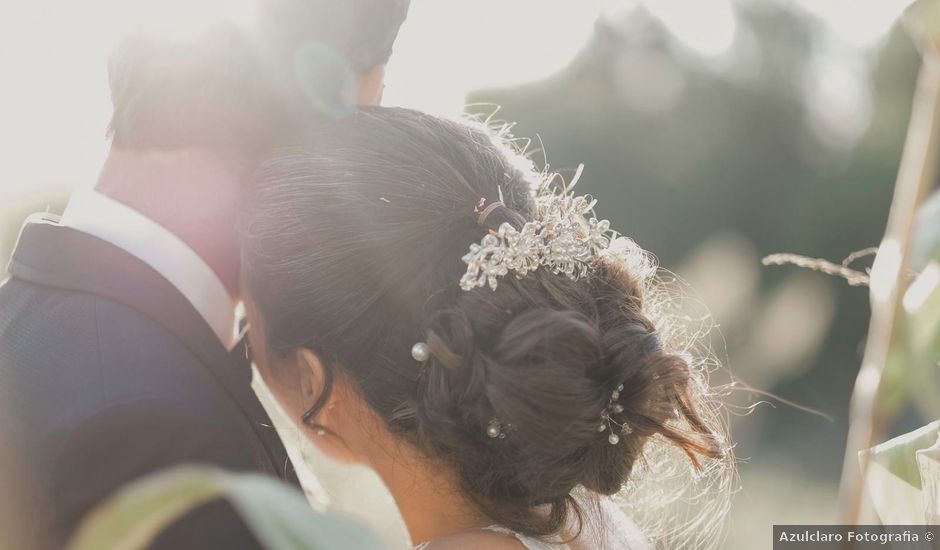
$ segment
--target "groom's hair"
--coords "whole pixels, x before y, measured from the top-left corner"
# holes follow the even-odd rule
[[[107,133],[116,147],[166,149],[199,147],[251,158],[261,155],[276,140],[289,140],[301,123],[323,114],[323,105],[304,100],[300,75],[326,81],[363,73],[388,61],[394,41],[407,12],[409,0],[264,0],[259,3],[256,22],[251,31],[229,23],[220,23],[185,41],[141,34],[123,39],[109,61],[109,80],[113,110]],[[335,71],[303,72],[298,55],[313,44],[344,66],[344,74]],[[339,81],[326,84],[339,87],[347,83]]]

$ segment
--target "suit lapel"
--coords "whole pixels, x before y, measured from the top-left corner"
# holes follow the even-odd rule
[[[214,365],[222,363],[227,356],[226,350],[192,305],[165,279],[142,261],[112,244],[87,234],[58,224],[55,216],[32,216],[23,227],[9,265],[9,271],[12,276],[45,286],[92,293],[121,302],[152,318],[173,334],[204,363]]]
[[[251,388],[251,368],[243,345],[237,346],[230,355],[210,327],[192,305],[173,285],[145,263],[123,250],[103,240],[57,223],[57,216],[35,215],[24,225],[9,265],[9,272],[14,277],[44,286],[91,293],[123,303],[151,318],[172,334],[195,355],[237,404],[261,442],[272,470],[284,478],[286,453],[264,410]]]

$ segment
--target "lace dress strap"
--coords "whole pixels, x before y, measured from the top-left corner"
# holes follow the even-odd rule
[[[549,544],[515,532],[507,528],[497,525],[491,525],[482,529],[489,531],[514,537],[521,542],[527,550],[570,550],[569,546],[564,544]],[[426,550],[433,541],[427,541],[414,546],[412,550]]]
[[[570,550],[569,544],[557,543],[553,544],[544,542],[539,540],[516,532],[500,525],[492,525],[483,529],[490,531],[514,537],[521,542],[524,547],[528,550]]]

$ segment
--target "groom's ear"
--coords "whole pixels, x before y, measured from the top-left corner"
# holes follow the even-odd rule
[[[385,74],[385,65],[377,65],[367,72],[360,74],[358,82],[358,89],[357,104],[362,105],[377,105],[381,103],[384,88]]]

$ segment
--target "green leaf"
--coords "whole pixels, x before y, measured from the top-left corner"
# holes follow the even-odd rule
[[[864,462],[864,458],[868,456],[869,464],[864,483],[871,500],[882,522],[886,524],[920,524],[924,523],[923,486],[917,459],[917,451],[931,447],[937,441],[940,422],[934,422],[913,432],[903,435],[859,453],[859,459]]]
[[[188,511],[217,497],[219,493],[219,484],[216,470],[199,467],[182,467],[173,470],[148,476],[120,491],[86,517],[71,545],[71,550],[122,549],[143,548],[163,529]]]
[[[302,494],[295,489],[261,474],[241,474],[237,481],[226,485],[227,497],[260,541],[270,550],[313,549],[373,549],[382,547],[365,528],[344,518],[314,512]]]
[[[922,489],[921,481],[916,459],[916,451],[930,447],[937,442],[939,422],[933,422],[917,430],[900,436],[899,436],[859,454],[868,453],[872,461],[882,466],[890,473],[917,489]]]
[[[315,512],[297,490],[273,478],[254,473],[232,473],[216,468],[197,466],[182,466],[147,476],[121,489],[89,515],[81,524],[70,546],[70,550],[135,550],[145,548],[166,527],[200,505],[217,498],[227,499],[262,545],[269,550],[370,549],[381,548],[381,544],[367,531],[350,520],[334,515]]]
[[[940,251],[940,193],[934,193],[919,206],[915,222],[915,229],[912,235],[909,263],[909,268],[914,271],[919,272],[923,270],[931,260],[937,259]]]
[[[940,358],[940,194],[934,194],[922,204],[918,211],[911,243],[910,269],[917,274],[906,290],[902,304],[903,308],[896,320],[897,326],[883,377],[884,405],[888,418],[901,414],[908,403],[913,403],[926,419],[940,418],[940,375],[937,371],[937,365]]]

